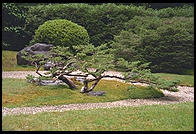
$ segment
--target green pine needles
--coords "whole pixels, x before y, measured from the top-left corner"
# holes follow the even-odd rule
[[[47,75],[52,76],[53,80],[57,80],[58,79],[62,80],[69,85],[72,89],[76,87],[72,81],[65,76],[82,77],[83,79],[83,86],[81,89],[81,93],[87,93],[93,90],[102,78],[114,78],[127,81],[128,82],[136,82],[147,83],[149,86],[149,88],[153,88],[162,89],[173,91],[178,91],[177,86],[180,81],[176,80],[173,81],[169,80],[160,79],[160,77],[154,76],[151,72],[149,68],[148,68],[150,63],[143,63],[140,61],[129,62],[122,58],[115,59],[112,53],[112,49],[108,48],[107,44],[103,44],[99,47],[95,47],[90,44],[86,47],[79,45],[74,47],[76,53],[71,53],[68,47],[58,46],[53,47],[50,51],[49,56],[44,56],[44,55],[36,57],[35,55],[27,55],[26,58],[28,59],[32,59],[34,66],[35,64],[37,69],[36,72],[42,77],[44,76],[39,73],[39,68],[49,61],[53,63],[53,65],[47,74]],[[123,76],[111,75],[106,75],[105,72],[111,70],[115,68],[115,66],[120,66],[126,70],[123,74]],[[102,62],[95,67],[94,64],[96,64],[102,58]],[[89,87],[89,82],[93,82],[93,84]],[[80,71],[80,73],[73,73],[76,71]]]

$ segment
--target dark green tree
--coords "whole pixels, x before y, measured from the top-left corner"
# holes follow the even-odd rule
[[[19,50],[23,48],[26,44],[28,42],[26,38],[26,34],[27,34],[24,30],[25,19],[26,15],[27,8],[19,3],[2,3],[2,48],[4,49],[15,50]]]
[[[121,32],[117,37],[116,35],[113,44],[116,58],[123,58],[129,61],[139,60],[143,62],[143,63],[147,62],[151,62],[150,67],[153,72],[159,72],[180,73],[184,71],[182,70],[189,69],[193,69],[194,64],[194,22],[192,17],[188,18],[184,17],[163,18],[161,19],[158,17],[134,17],[133,19],[126,23],[126,30]],[[136,45],[134,43],[137,41]]]

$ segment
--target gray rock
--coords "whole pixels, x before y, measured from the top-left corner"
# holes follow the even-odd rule
[[[40,81],[36,78],[35,78],[31,81],[28,82],[33,83],[34,83],[38,85],[44,86],[48,86],[48,85],[52,86],[61,85],[67,85],[67,84],[60,80],[52,81],[54,80],[42,80]]]
[[[51,67],[55,65],[54,64],[50,62],[46,63],[44,66],[44,70],[50,70]]]
[[[97,96],[101,96],[105,95],[105,91],[91,91],[87,93],[88,95]]]
[[[53,86],[58,85],[67,85],[67,84],[60,80],[56,80],[54,83],[53,80],[42,80],[40,83],[40,85],[46,86],[49,85]]]
[[[76,77],[76,80],[81,83],[83,84],[83,83],[85,79],[85,77]]]
[[[55,80],[57,81],[49,80],[40,80],[37,78],[33,78],[32,80],[28,80],[29,83],[35,83],[37,85],[44,86],[48,86],[48,85],[52,86],[61,85],[68,85],[66,83],[61,80]]]
[[[24,51],[28,53],[26,54],[33,54],[31,55],[40,54],[46,54],[46,55],[48,54],[51,47],[53,47],[53,45],[51,44],[47,44],[37,43],[31,46],[26,47],[17,53],[17,57],[16,55],[17,60],[17,64],[20,65],[31,65],[30,61],[25,60],[27,59],[22,58],[23,54],[20,52]]]

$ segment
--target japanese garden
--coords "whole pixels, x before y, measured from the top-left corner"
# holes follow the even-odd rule
[[[194,127],[194,3],[2,3],[2,130],[5,131],[193,131]]]

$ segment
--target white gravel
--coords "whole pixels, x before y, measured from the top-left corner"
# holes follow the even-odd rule
[[[71,110],[83,110],[87,109],[104,108],[118,107],[127,106],[138,106],[145,105],[164,104],[170,104],[186,102],[194,102],[194,87],[192,87],[178,86],[179,91],[177,92],[171,92],[166,90],[162,90],[165,95],[165,96],[160,98],[146,99],[130,99],[112,102],[97,103],[93,103],[73,104],[63,105],[53,106],[33,107],[27,107],[13,108],[9,108],[3,107],[2,110],[2,115],[4,116],[9,115],[28,114],[34,114],[42,112],[61,112]],[[35,72],[31,71],[13,71],[11,72],[2,72],[2,78],[20,78],[24,79],[27,74],[31,74],[37,76],[37,74]],[[111,72],[106,72],[107,74],[114,75],[122,75],[118,73],[120,72],[115,72],[109,71]],[[138,84],[142,84],[140,83],[135,83]],[[143,86],[146,86],[144,83]]]

